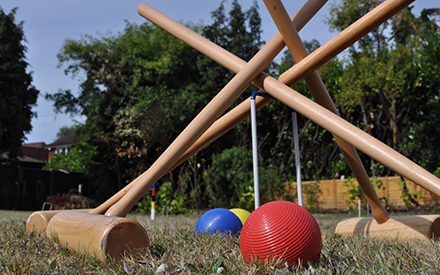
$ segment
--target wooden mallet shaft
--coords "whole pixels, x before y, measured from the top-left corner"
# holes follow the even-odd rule
[[[372,185],[368,175],[355,148],[350,144],[344,140],[334,135],[335,140],[339,146],[342,152],[365,194],[367,200],[370,204],[373,216],[378,223],[384,223],[388,218],[388,214],[380,201]],[[295,62],[298,63],[308,55],[307,51],[290,19],[284,6],[280,0],[263,0],[285,42]],[[305,77],[304,79],[317,103],[323,106],[338,115],[337,109],[318,72],[315,70]]]
[[[125,216],[136,203],[150,187],[172,167],[172,166],[185,152],[226,110],[235,100],[251,83],[273,59],[273,52],[267,52],[265,55],[260,53],[255,55],[205,107],[182,132],[147,171],[144,173],[143,180],[134,185],[119,201],[108,209],[105,215],[112,216]],[[160,21],[167,17],[143,3],[138,10],[143,10],[150,11],[150,18],[156,16],[156,20],[151,21]],[[173,34],[180,28],[180,24],[175,24],[172,20],[170,24],[164,23],[164,29]],[[196,39],[191,42],[191,46],[202,45],[198,42],[204,40],[203,36],[196,36]],[[216,54],[210,47],[203,49],[211,54]]]
[[[331,43],[327,43],[322,47],[316,51],[321,58],[317,61],[310,58],[312,55],[307,56],[304,60],[292,68],[298,67],[302,63],[307,65],[301,67],[302,72],[298,74],[304,76],[311,72],[307,62],[320,66],[326,62],[328,57],[334,53],[336,54],[343,50],[345,44],[347,43],[351,45],[355,40],[352,35],[347,35],[351,32],[362,35],[368,32],[363,25],[377,27],[382,22],[394,14],[399,10],[405,6],[405,4],[412,1],[406,1],[388,0],[387,2],[383,3],[374,10],[380,10],[380,13],[377,15],[371,12],[363,17],[368,22],[356,22],[337,36],[340,43],[335,43],[335,46]],[[171,166],[167,167],[169,163],[173,164],[178,159],[171,153],[176,153],[179,151],[175,148],[171,148],[166,155],[165,152],[156,162],[164,165],[151,172],[150,178],[133,187],[122,199],[108,210],[106,215],[120,215],[129,211],[129,210],[134,204],[153,183],[156,180],[164,174]],[[185,137],[185,134],[196,135],[201,135],[201,132],[204,126],[208,125],[209,123],[204,124],[204,122],[212,120],[212,118],[196,118],[195,126],[190,124],[187,128],[187,133],[182,133],[181,136],[182,143],[178,140],[173,147],[184,148],[186,145],[191,144],[191,140],[195,141],[194,137]],[[277,94],[280,90],[279,82],[264,81],[264,89],[269,92]],[[197,40],[192,40],[191,44],[196,47],[200,46],[203,51],[207,51],[208,54],[213,53],[213,49],[204,47],[204,45],[199,43],[199,40],[203,42],[203,37],[199,36]],[[159,18],[163,19],[165,16],[159,13],[147,5],[144,4],[139,7],[139,10],[144,9],[152,11]],[[164,22],[161,27],[174,35],[174,25],[168,25]],[[237,87],[233,85],[241,85],[240,81],[236,81],[236,83],[230,84],[229,87],[232,90],[223,94],[227,94]],[[334,123],[344,128],[352,124]],[[329,127],[324,126],[320,120],[314,120],[319,124],[325,128],[329,129]],[[262,74],[258,78],[270,79]],[[308,67],[309,72],[304,74],[305,67]],[[203,109],[206,110],[216,105],[214,104]],[[289,97],[284,90],[283,94],[285,98]],[[290,106],[291,102],[287,103],[281,99],[281,101]],[[186,36],[187,34],[178,33],[179,37],[181,35]],[[272,91],[267,90],[267,87],[271,87]],[[306,115],[308,118],[317,117],[312,115],[310,117]],[[164,156],[165,160],[159,161]],[[220,102],[214,99],[212,102]],[[247,68],[251,67],[248,63]],[[217,110],[222,109],[223,107],[216,109]],[[196,129],[194,133],[192,128]],[[348,141],[353,142],[350,138]],[[128,196],[131,192],[133,195]],[[235,79],[239,79],[236,75]],[[163,170],[165,166],[167,170]],[[202,123],[199,124],[199,119]],[[170,157],[173,159],[166,159]],[[273,89],[276,85],[277,88]],[[380,142],[373,138],[375,141]]]
[[[169,172],[216,139],[234,127],[246,118],[250,116],[249,104],[247,102],[236,107],[231,111],[213,124],[176,162],[167,172]],[[309,0],[304,5],[291,19],[293,23],[298,30],[302,29],[305,25],[320,9],[328,0]],[[216,59],[219,63],[236,73],[248,63],[243,60],[211,42],[206,47],[216,47],[220,54],[228,58]],[[142,174],[98,207],[90,211],[90,213],[99,214],[103,214],[110,207],[118,201],[138,182],[142,179]],[[258,55],[267,56],[272,56],[267,60],[275,58],[285,45],[279,32],[259,51]],[[257,99],[257,110],[272,100],[268,99],[260,98]],[[167,17],[166,21],[173,21]],[[183,25],[180,30],[184,31]],[[174,24],[181,25],[176,22]]]
[[[288,77],[287,82],[299,76],[304,75],[308,75],[304,71],[312,71],[324,63],[358,39],[363,35],[369,31],[377,27],[380,23],[385,21],[412,1],[388,0],[380,5],[375,9],[342,32],[335,38],[330,41],[286,72]],[[418,178],[422,184],[435,193],[439,193],[437,185],[428,183],[433,181],[438,183],[438,180],[426,171],[421,174],[417,173],[414,176],[405,166],[404,162],[398,161],[394,161],[395,158],[408,160],[407,159],[371,136],[366,137],[364,132],[355,127],[349,129],[358,130],[356,132],[361,134],[361,141],[354,139],[352,143],[358,145],[357,148],[365,148],[360,150],[362,150],[373,158],[377,159],[391,168],[396,168],[400,165],[399,173],[414,179]],[[341,132],[340,138],[347,136],[346,140],[352,141],[353,133],[347,134],[348,130],[343,127],[334,133]],[[362,142],[366,141],[377,144],[380,147],[361,146]],[[265,88],[270,86],[261,86],[263,82],[259,80],[265,74],[260,74],[258,81],[253,83],[260,87]],[[305,116],[315,119],[314,111],[307,111],[310,115]],[[273,79],[266,82],[278,86],[281,83],[272,82]],[[288,93],[283,93],[283,97],[293,97]],[[410,166],[419,167],[409,160]],[[376,156],[380,156],[383,161],[379,160]],[[277,90],[273,90],[274,94],[278,94]],[[315,65],[310,67],[309,62]],[[307,106],[310,102],[304,101]],[[328,129],[333,127],[322,126]],[[344,123],[349,123],[339,118]],[[384,148],[384,152],[379,150]],[[380,154],[372,153],[374,151]],[[419,180],[414,180],[415,182],[419,182]],[[368,150],[373,148],[373,151]]]
[[[213,124],[207,132],[186,152],[173,166],[173,168],[182,163],[191,156],[237,125],[239,123],[250,116],[250,108],[248,102],[243,102],[227,114]],[[215,60],[220,64],[237,73],[246,63],[246,62],[212,42],[206,39],[204,40],[196,39],[199,44],[196,49],[207,55]],[[198,38],[199,35],[188,29],[171,19],[161,14],[151,17],[148,15],[152,12],[159,13],[143,3],[138,10],[141,15],[162,28],[169,25],[174,24],[173,29],[177,30],[173,35],[187,43],[191,43],[194,37]],[[308,1],[297,14],[304,14],[309,16],[294,16],[294,21],[296,29],[300,29],[304,26],[306,21],[310,19],[316,11],[316,7],[321,7],[326,1]],[[90,213],[103,213],[121,198],[138,182],[142,179],[144,174],[142,174],[128,185]],[[372,15],[365,21],[363,17],[357,21],[361,22],[361,28],[360,32],[367,33],[375,28],[378,23],[383,23],[387,18],[384,19],[377,16],[381,11],[376,8],[368,14]],[[273,51],[277,52],[281,51],[285,44],[280,33],[277,33],[265,46],[261,51]],[[292,85],[302,79],[289,71],[280,76],[279,80],[285,83]],[[256,98],[257,110],[267,104],[271,100],[260,98]],[[348,35],[355,41],[362,37],[359,33],[350,32]],[[393,5],[394,13],[398,12],[400,7],[396,9]],[[371,18],[378,18],[383,21],[371,20]],[[338,54],[337,53],[327,59],[329,60]],[[386,5],[395,4],[386,1]],[[352,44],[345,44],[345,48],[351,45]],[[162,26],[162,21],[167,24]],[[312,71],[319,67],[315,66]],[[159,17],[159,20],[152,20]],[[209,52],[205,49],[211,49]],[[372,23],[369,26],[368,22]],[[335,40],[335,38],[328,42]]]
[[[335,231],[336,234],[345,235],[352,235],[356,234],[361,235],[365,235],[390,240],[408,241],[419,240],[425,241],[431,239],[437,240],[440,236],[440,215],[418,215],[414,216],[402,216],[390,217],[385,223],[379,224],[373,219],[369,217],[344,219],[337,224]]]

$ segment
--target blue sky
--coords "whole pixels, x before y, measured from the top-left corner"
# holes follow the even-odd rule
[[[147,1],[121,0],[78,0],[72,1],[38,0],[2,0],[0,4],[5,13],[9,13],[13,7],[18,7],[16,18],[17,22],[24,21],[24,30],[27,41],[25,45],[29,48],[26,55],[33,77],[33,84],[41,93],[37,105],[33,110],[37,112],[38,117],[32,120],[33,129],[31,133],[27,135],[27,143],[44,141],[47,145],[56,139],[56,134],[61,127],[74,125],[75,121],[84,122],[84,117],[70,117],[66,115],[54,113],[51,102],[47,102],[43,96],[47,93],[55,93],[60,89],[69,89],[74,93],[78,93],[80,79],[73,79],[65,75],[62,68],[57,68],[58,62],[56,56],[67,38],[80,39],[82,35],[89,34],[94,35],[98,33],[105,34],[109,33],[116,34],[124,29],[126,21],[140,24],[147,21],[137,14],[137,7],[144,2],[177,21],[211,24],[210,12],[216,9],[222,0],[153,0]],[[301,38],[306,41],[317,39],[322,45],[337,34],[329,32],[328,26],[323,23],[324,18],[328,15],[328,10],[333,2],[329,1],[300,33]],[[263,38],[266,42],[278,31],[265,7],[264,2],[259,0],[260,13],[263,29]],[[413,3],[416,14],[425,7],[440,6],[437,0],[418,0]],[[299,1],[284,1],[287,10],[291,16],[304,4],[305,0]],[[247,10],[254,0],[238,0],[243,10]],[[229,11],[232,0],[228,0],[224,5]]]

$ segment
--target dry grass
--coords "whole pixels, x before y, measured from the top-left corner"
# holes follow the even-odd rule
[[[30,213],[22,212],[0,211],[0,272],[4,274],[158,274],[157,271],[166,266],[167,272],[161,274],[217,274],[254,274],[440,274],[440,242],[434,241],[401,243],[390,240],[379,240],[361,236],[344,237],[336,236],[333,232],[338,221],[347,216],[340,214],[319,214],[315,216],[320,226],[323,237],[323,248],[320,261],[316,266],[298,270],[278,269],[269,265],[262,267],[257,264],[248,266],[243,262],[239,247],[239,238],[220,234],[197,236],[193,233],[198,216],[180,217],[159,217],[152,223],[148,216],[136,215],[130,216],[145,226],[150,237],[151,246],[148,255],[128,255],[123,263],[116,263],[111,261],[101,262],[88,255],[74,253],[41,235],[33,233],[29,235],[25,231],[25,222]]]

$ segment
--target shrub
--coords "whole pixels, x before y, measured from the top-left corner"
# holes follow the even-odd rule
[[[249,210],[254,209],[254,188],[253,175],[252,152],[242,147],[235,147],[225,150],[220,154],[214,156],[212,166],[205,172],[204,177],[210,197],[210,207],[236,208],[237,207]],[[293,200],[294,194],[289,184],[289,176],[285,172],[284,167],[270,167],[259,167],[259,177],[260,199],[261,204],[276,200]]]
[[[168,207],[169,213],[174,215],[185,214],[189,213],[190,210],[188,206],[190,205],[187,199],[187,195],[181,196],[180,194],[176,195],[172,188],[172,183],[168,181],[156,186],[156,209],[157,213],[161,213],[163,207]],[[146,194],[137,204],[137,211],[143,214],[151,214],[151,205],[152,197],[150,194]]]
[[[359,198],[364,198],[365,196],[363,191],[357,180],[353,177],[349,177],[343,184],[343,186],[348,187],[347,191],[344,193],[346,197],[345,202],[347,206],[349,211],[355,210],[354,204],[357,208]],[[371,182],[377,194],[377,190],[385,189],[382,181],[372,177]],[[383,197],[379,197],[379,199],[386,209],[388,209],[392,206],[389,205],[389,199],[384,196]],[[361,204],[361,208],[366,208],[367,201],[362,199]]]
[[[210,199],[209,205],[213,207],[224,207],[222,208],[238,207],[241,195],[249,193],[249,186],[253,186],[252,175],[252,153],[244,147],[233,147],[225,150],[221,153],[213,156],[212,166],[204,173],[204,179],[207,185],[207,189]],[[250,196],[246,196],[246,200]],[[252,204],[253,202],[253,195],[252,197]],[[242,198],[242,204],[244,202]]]

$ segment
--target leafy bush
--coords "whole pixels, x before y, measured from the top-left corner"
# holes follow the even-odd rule
[[[415,200],[419,197],[423,197],[423,190],[421,189],[417,192],[412,192],[409,190],[403,177],[401,177],[401,179],[396,183],[398,184],[400,188],[402,193],[400,198],[403,200],[407,208],[415,207],[419,206],[419,203]]]
[[[293,201],[296,196],[296,194],[290,183],[290,175],[285,173],[285,167],[259,167],[260,193],[260,198],[261,204],[276,200],[280,200]]]
[[[165,182],[157,186],[156,193],[156,211],[161,214],[163,207],[169,207],[169,213],[174,215],[185,214],[189,213],[190,209],[189,208],[190,202],[188,202],[186,194],[184,196],[176,195],[172,188],[172,182]],[[150,194],[146,194],[137,204],[137,211],[144,214],[151,214],[151,205],[152,197]]]
[[[355,177],[349,177],[343,184],[343,186],[348,187],[347,191],[345,192],[346,198],[345,202],[350,212],[354,209],[353,205],[358,205],[358,199],[366,197],[361,187],[357,181]],[[372,177],[371,182],[376,192],[380,190],[384,190],[385,188],[382,181]],[[379,198],[383,206],[388,209],[392,206],[389,205],[389,198],[384,196]],[[361,208],[366,208],[367,201],[362,199],[361,204]]]
[[[210,199],[209,205],[213,207],[220,207],[224,208],[239,207],[240,203],[240,198],[243,194],[249,194],[249,186],[253,186],[252,177],[252,153],[244,147],[233,147],[225,150],[221,153],[213,156],[212,166],[204,173],[204,179],[207,185],[207,189]],[[247,206],[246,208],[253,204],[253,194],[252,197],[252,204],[250,196],[245,195],[246,200],[241,199],[241,205]]]
[[[318,195],[323,193],[322,192],[317,182],[313,183],[302,185],[303,193],[304,194],[306,199],[304,203],[303,203],[305,208],[310,212],[313,213],[317,213],[321,211],[319,200],[320,196]]]
[[[213,209],[215,207],[232,208],[237,207],[249,210],[254,209],[254,188],[253,177],[252,152],[242,147],[233,147],[230,149],[226,149],[220,154],[214,156],[212,166],[205,172],[204,177],[210,197],[210,205]],[[288,183],[288,176],[285,172],[283,167],[272,167],[259,167],[259,177],[260,199],[261,204],[276,200],[293,200],[294,194]]]
[[[72,151],[65,153],[56,154],[43,168],[45,170],[51,170],[49,169],[58,170],[64,170],[72,172],[78,172],[86,174],[90,174],[92,172],[90,170],[93,164],[94,164],[93,157],[96,153],[96,147],[88,144],[90,137],[85,137],[81,142],[77,143]]]

